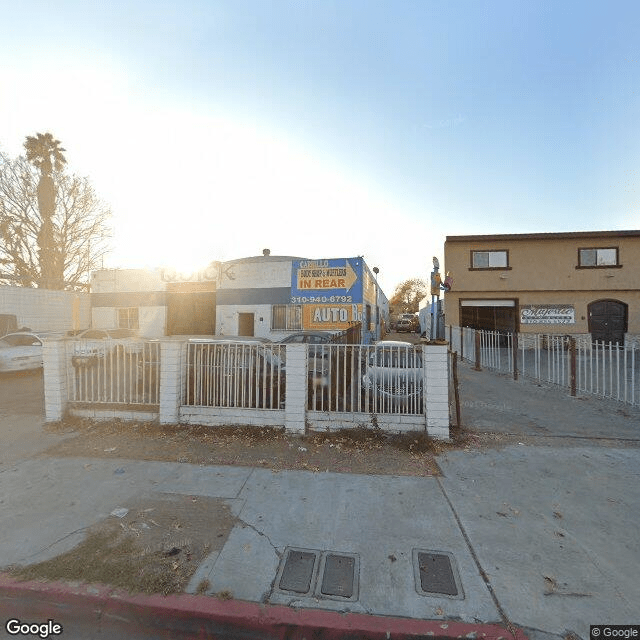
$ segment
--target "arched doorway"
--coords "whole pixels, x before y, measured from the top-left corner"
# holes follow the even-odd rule
[[[628,305],[618,300],[605,299],[592,302],[588,306],[589,332],[591,333],[593,341],[597,341],[612,342],[620,344],[624,344],[624,335],[627,329]]]

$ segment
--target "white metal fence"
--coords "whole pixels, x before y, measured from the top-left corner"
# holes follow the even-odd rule
[[[359,412],[387,414],[423,414],[423,376],[422,353],[419,347],[390,346],[383,342],[376,345],[331,344],[309,344],[307,363],[307,410],[326,412]],[[190,406],[233,407],[264,409],[279,409],[284,407],[286,396],[286,345],[273,344],[253,345],[238,343],[219,344],[203,342],[187,344],[187,372],[182,404]]]
[[[262,409],[277,409],[284,408],[286,390],[285,361],[286,345],[274,344],[257,345],[230,342],[225,344],[203,342],[187,343],[187,372],[182,404],[189,406],[236,407]]]
[[[511,374],[516,378],[520,375],[570,389],[573,394],[579,392],[613,399],[640,407],[640,345],[636,339],[630,339],[623,345],[615,343],[592,342],[590,335],[518,334],[454,327],[447,328],[452,350],[457,352],[461,358],[480,367]]]
[[[314,411],[362,412],[380,414],[403,414],[418,415],[423,413],[423,390],[424,374],[421,347],[392,345],[380,341],[375,345],[309,345],[308,370],[309,378],[307,408]]]
[[[67,381],[70,401],[78,403],[105,404],[154,405],[159,404],[160,358],[160,343],[152,341],[128,340],[74,340],[67,343],[67,358],[71,365],[68,369]]]

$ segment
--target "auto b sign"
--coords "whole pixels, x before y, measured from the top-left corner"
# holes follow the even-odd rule
[[[303,326],[305,329],[322,330],[342,330],[347,328],[354,323],[362,320],[362,305],[356,304],[342,305],[320,304],[309,304],[303,306]]]

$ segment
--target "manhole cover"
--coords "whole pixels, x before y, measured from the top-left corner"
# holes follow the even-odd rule
[[[352,598],[354,591],[354,578],[355,560],[353,557],[333,554],[327,554],[325,558],[323,580],[322,578],[321,593],[324,595],[337,596],[347,598]]]
[[[322,599],[330,599],[354,601],[358,601],[359,563],[359,554],[334,551],[323,551],[305,548],[297,548],[287,547],[280,564],[276,577],[275,586],[276,590],[287,595],[312,596]]]
[[[452,554],[445,552],[418,550],[414,550],[413,557],[416,588],[420,594],[434,596],[443,596],[460,599],[464,597],[462,591],[454,559]]]
[[[302,594],[308,593],[311,589],[312,580],[317,557],[316,553],[308,551],[289,550],[279,581],[279,588],[286,591],[290,591]]]

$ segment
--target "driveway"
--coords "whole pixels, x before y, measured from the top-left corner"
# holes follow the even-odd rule
[[[6,464],[32,456],[63,439],[65,436],[43,432],[44,414],[44,392],[42,370],[0,374],[0,440],[2,444],[0,451],[0,471]]]
[[[475,371],[467,362],[458,364],[461,405],[461,421],[466,428],[476,431],[525,436],[536,441],[546,438],[569,438],[581,440],[613,439],[621,442],[640,443],[640,409],[618,402],[587,395],[570,396],[567,390],[525,379],[514,381],[511,376],[487,371]]]

